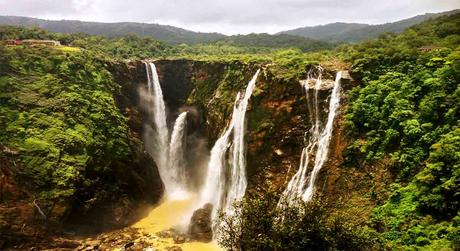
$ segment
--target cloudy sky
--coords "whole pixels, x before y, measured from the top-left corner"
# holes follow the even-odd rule
[[[429,12],[438,12],[460,8],[460,0],[0,0],[0,15],[8,15],[27,16],[48,19],[72,19],[90,21],[113,22],[129,21],[167,24],[196,31],[209,32],[213,31],[230,34],[257,32],[266,32],[270,33],[302,26],[310,26],[340,21],[345,22],[355,22],[376,24],[394,21]]]

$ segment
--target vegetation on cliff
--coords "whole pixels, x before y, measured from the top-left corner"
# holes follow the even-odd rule
[[[115,97],[120,91],[120,86],[114,82],[105,62],[89,51],[72,53],[68,53],[52,48],[41,47],[37,48],[4,47],[0,45],[0,145],[20,154],[17,164],[21,166],[17,174],[22,184],[24,184],[41,205],[52,205],[57,202],[71,203],[77,200],[96,198],[94,202],[111,196],[111,192],[119,191],[120,186],[117,182],[118,178],[113,179],[113,166],[122,161],[133,161],[132,141],[130,137],[126,118],[115,104]]]
[[[347,48],[345,52],[353,64],[353,70],[361,85],[352,91],[350,97],[350,107],[347,112],[346,119],[349,133],[354,140],[345,153],[349,165],[357,167],[389,158],[391,169],[397,178],[391,189],[391,197],[375,209],[372,224],[382,232],[383,237],[395,247],[402,246],[437,250],[442,247],[458,246],[460,227],[459,223],[460,211],[460,126],[460,14],[451,16],[439,18],[408,29],[401,36],[383,35],[380,39]]]

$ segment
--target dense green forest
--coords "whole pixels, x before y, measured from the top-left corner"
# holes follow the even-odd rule
[[[312,65],[351,65],[351,73],[358,85],[347,94],[347,108],[344,115],[347,135],[350,142],[344,153],[345,162],[342,168],[358,169],[388,162],[394,179],[386,191],[369,191],[368,195],[377,203],[370,221],[363,225],[350,227],[351,223],[327,217],[327,210],[317,202],[302,209],[292,209],[311,213],[297,221],[291,219],[298,211],[288,212],[291,218],[283,223],[270,225],[276,218],[276,201],[269,195],[265,198],[251,198],[241,203],[243,235],[237,240],[224,238],[221,242],[228,247],[243,246],[253,250],[288,250],[296,247],[324,249],[363,249],[367,248],[405,250],[457,250],[460,243],[460,13],[433,19],[411,27],[400,34],[384,33],[375,39],[357,44],[332,44],[283,35],[273,39],[264,35],[255,35],[227,38],[211,44],[187,45],[171,45],[154,39],[132,35],[110,38],[90,35],[53,33],[37,28],[23,28],[11,26],[0,26],[0,39],[55,39],[61,41],[63,47],[36,47],[0,45],[0,146],[19,151],[24,168],[19,175],[28,179],[28,184],[40,199],[55,201],[71,200],[77,190],[89,187],[100,187],[101,180],[91,176],[96,172],[104,173],[112,163],[124,160],[133,154],[130,145],[133,140],[128,133],[127,119],[115,104],[115,98],[120,92],[120,86],[108,70],[108,63],[125,60],[183,58],[192,60],[224,62],[237,61],[260,65],[271,65],[272,72],[281,79],[298,79],[305,76],[305,70]]]
[[[382,237],[394,246],[421,247],[425,249],[439,250],[453,242],[458,248],[460,237],[460,137],[460,13],[449,17],[443,17],[412,27],[399,36],[383,35],[377,40],[351,47],[343,48],[343,52],[353,65],[353,70],[362,85],[352,91],[346,118],[349,132],[354,141],[347,149],[346,157],[350,166],[357,167],[378,161],[389,161],[397,181],[391,186],[391,196],[374,210],[374,215],[371,225],[382,232]],[[419,49],[427,45],[431,50],[426,52]]]

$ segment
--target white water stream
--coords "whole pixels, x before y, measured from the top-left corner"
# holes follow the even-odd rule
[[[169,131],[167,125],[166,107],[163,99],[163,95],[158,76],[155,64],[146,62],[147,77],[148,83],[148,92],[153,106],[150,110],[150,115],[153,119],[155,132],[153,140],[154,142],[152,151],[154,159],[165,187],[165,193],[167,198],[172,199],[177,198],[179,199],[187,196],[184,152],[186,132],[186,112],[180,114],[176,120],[171,137],[171,141],[169,143]]]
[[[301,161],[298,171],[291,179],[281,197],[279,206],[283,206],[288,205],[298,199],[302,199],[304,201],[308,201],[312,200],[315,189],[315,182],[319,172],[327,159],[328,155],[329,145],[331,140],[334,120],[340,104],[340,94],[341,88],[340,83],[342,72],[338,72],[335,80],[329,102],[328,114],[326,123],[321,122],[320,113],[321,109],[318,100],[318,93],[322,84],[321,73],[321,68],[319,74],[315,81],[313,100],[312,101],[309,92],[311,87],[307,84],[313,79],[310,75],[304,86],[307,98],[310,122],[312,126],[309,132],[309,140],[307,146],[302,150]]]
[[[201,193],[200,206],[206,203],[210,203],[213,205],[212,220],[214,221],[219,210],[229,213],[232,209],[232,203],[237,200],[242,199],[245,193],[247,184],[246,175],[245,144],[244,140],[245,136],[245,116],[249,100],[255,87],[256,80],[260,71],[259,69],[248,84],[244,93],[238,93],[235,102],[232,117],[230,123],[220,138],[215,143],[211,151],[210,161],[209,159],[205,184]],[[218,225],[213,223],[213,231]]]
[[[168,174],[171,181],[173,185],[171,186],[169,191],[169,195],[174,198],[179,198],[187,196],[187,189],[185,151],[186,141],[187,112],[182,112],[177,118],[174,125],[171,137],[169,148],[169,170]]]

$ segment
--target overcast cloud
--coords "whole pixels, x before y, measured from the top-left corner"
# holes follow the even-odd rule
[[[167,24],[196,31],[209,32],[213,31],[228,34],[263,32],[273,33],[278,31],[305,26],[310,26],[335,22],[353,22],[377,24],[394,21],[429,12],[438,12],[460,8],[460,0],[0,0],[0,15],[10,15],[25,16],[49,19],[72,19],[88,21],[113,22],[129,21]]]

